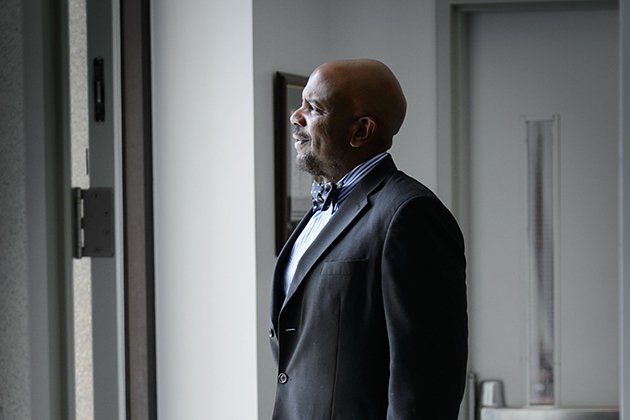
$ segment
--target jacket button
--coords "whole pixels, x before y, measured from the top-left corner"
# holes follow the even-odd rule
[[[273,338],[274,336],[274,332],[270,327],[268,333],[270,338]]]
[[[285,384],[288,380],[288,376],[284,373],[280,373],[278,376],[278,382],[281,384]]]

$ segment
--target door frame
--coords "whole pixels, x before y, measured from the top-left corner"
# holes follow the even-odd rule
[[[94,81],[92,61],[96,56],[104,58],[105,120],[96,123],[90,111],[90,183],[92,187],[108,186],[113,188],[115,196],[116,238],[116,259],[92,259],[92,275],[94,419],[115,419],[152,420],[157,418],[155,351],[154,247],[153,242],[153,191],[150,53],[150,0],[118,0],[106,1],[87,0],[88,65],[90,84]],[[89,88],[89,105],[95,104],[94,90]]]
[[[468,78],[468,32],[470,14],[480,12],[501,12],[618,9],[618,0],[450,0],[436,0],[437,44],[437,190],[441,198],[457,218],[465,234],[469,233],[470,222],[468,205],[470,188],[469,181],[469,133],[468,97],[469,93]]]
[[[630,22],[630,13],[624,10],[624,1],[610,0],[436,0],[436,26],[437,96],[437,193],[459,221],[465,237],[470,237],[470,203],[469,116],[469,77],[468,36],[470,14],[478,12],[502,12],[618,9],[620,18],[621,80],[621,126],[619,142],[620,151],[630,159],[630,152],[623,148],[624,127],[630,127],[630,111],[624,121],[623,95],[625,89],[630,100],[630,88],[625,86],[623,69],[624,57],[630,64],[630,49],[623,44],[623,36],[627,31],[630,37],[630,23],[624,29],[624,14],[629,17],[626,21]],[[620,158],[619,170],[620,182],[619,193],[621,234],[619,251],[620,259],[620,402],[620,420],[630,420],[630,396],[624,396],[624,389],[630,389],[630,353],[630,330],[630,285],[630,276],[624,268],[624,259],[630,261],[630,246],[623,247],[624,243],[630,243],[630,217],[624,213],[624,198],[628,202],[626,207],[630,208],[629,195],[623,193],[623,179],[630,181],[630,165],[623,166]],[[467,412],[469,418],[474,419],[474,409],[465,398],[459,418]],[[624,47],[629,51],[624,56]]]
[[[127,418],[135,420],[157,420],[155,299],[153,188],[152,117],[151,75],[150,0],[120,0],[121,58],[122,146],[123,161],[124,241],[125,258],[124,276],[125,280],[124,295],[125,324],[126,406]]]

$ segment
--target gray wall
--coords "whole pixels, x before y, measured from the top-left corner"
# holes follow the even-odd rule
[[[432,188],[436,185],[436,107],[435,2],[431,0],[396,0],[385,2],[378,0],[344,0],[332,2],[331,19],[331,33],[334,59],[349,58],[371,58],[380,60],[387,64],[400,80],[408,102],[407,116],[399,134],[394,139],[394,145],[391,152],[399,168]]]
[[[330,60],[350,58],[372,58],[386,62],[399,78],[408,99],[408,112],[405,124],[395,139],[391,153],[400,168],[434,188],[436,178],[435,109],[435,32],[433,0],[398,0],[386,3],[378,0],[352,0],[311,2],[305,1],[274,0],[254,3],[254,57],[256,184],[256,238],[258,374],[259,419],[267,419],[271,416],[276,383],[276,373],[269,349],[267,332],[268,322],[270,280],[275,260],[275,215],[273,190],[270,183],[274,176],[273,87],[273,73],[280,71],[307,76],[319,65]]]
[[[630,185],[630,9],[628,1],[620,1],[620,8],[621,22],[620,26],[621,62],[621,102],[620,177],[620,278],[620,367],[620,420],[630,420],[630,194],[628,186]]]
[[[257,334],[259,419],[271,418],[276,382],[276,371],[269,348],[268,337],[270,279],[275,259],[275,217],[273,181],[274,176],[273,74],[278,71],[307,76],[317,66],[331,57],[330,17],[330,5],[326,2],[310,2],[302,0],[270,0],[265,2],[254,2],[254,79],[256,178],[256,211]]]
[[[24,121],[24,76],[22,4],[20,0],[2,0],[0,5],[0,199],[0,402],[5,420],[27,419],[31,416],[29,378],[30,369],[29,356],[27,257],[26,250],[27,241],[26,218],[26,167]]]
[[[57,219],[61,203],[69,202],[69,197],[57,190],[61,166],[64,159],[62,143],[64,102],[61,94],[65,84],[58,79],[64,70],[61,64],[62,49],[57,49],[60,36],[55,20],[54,0],[1,0],[0,5],[0,388],[0,404],[3,408],[4,420],[73,419],[72,408],[67,411],[65,379],[72,380],[72,367],[67,368],[62,341],[66,330],[59,305],[69,258],[63,255],[69,249],[64,222],[70,218]]]

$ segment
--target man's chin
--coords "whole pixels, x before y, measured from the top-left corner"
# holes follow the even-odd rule
[[[306,172],[314,176],[321,176],[321,169],[319,163],[314,159],[312,155],[309,154],[303,155],[298,154],[296,158],[296,165],[299,170]]]

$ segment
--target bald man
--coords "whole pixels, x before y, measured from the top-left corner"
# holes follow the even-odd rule
[[[463,392],[467,357],[467,325],[464,248],[462,235],[452,215],[428,188],[398,170],[387,151],[405,116],[406,101],[397,78],[384,64],[373,60],[348,60],[325,63],[312,73],[304,90],[302,105],[292,116],[298,168],[324,179],[312,187],[313,206],[290,237],[278,258],[274,272],[271,296],[270,343],[278,371],[273,420],[456,419]]]

